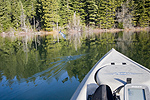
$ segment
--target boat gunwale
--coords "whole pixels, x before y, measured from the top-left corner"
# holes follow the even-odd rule
[[[93,74],[94,73],[101,68],[107,65],[109,65],[109,63],[103,64],[101,67],[97,68],[98,65],[103,63],[104,58],[106,61],[107,58],[105,57],[108,57],[112,52],[116,52],[117,54],[125,59],[130,62],[147,71],[150,73],[150,70],[149,69],[134,61],[128,57],[121,53],[117,51],[113,48],[105,54],[92,68],[87,74],[81,82],[71,98],[71,100],[79,100],[80,95],[84,95],[84,96],[82,96],[84,100],[87,99],[87,92],[86,94],[86,95],[85,95],[84,90],[86,91],[87,85],[91,83],[88,83],[89,76],[90,78]],[[94,79],[95,81],[95,78]],[[95,82],[96,84],[96,81]]]

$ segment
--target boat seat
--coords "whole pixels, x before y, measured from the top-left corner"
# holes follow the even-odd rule
[[[114,100],[113,97],[112,91],[111,90],[109,86],[107,85],[100,85],[96,90],[93,95],[92,98],[92,100]]]

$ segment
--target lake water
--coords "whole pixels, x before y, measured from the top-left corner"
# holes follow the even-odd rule
[[[137,33],[129,32],[121,32],[119,33],[111,33],[91,34],[73,37],[68,38],[71,40],[64,40],[63,38],[58,41],[58,39],[51,36],[42,36],[44,37],[39,36],[31,38],[27,37],[28,36],[21,38],[17,39],[13,39],[5,38],[0,37],[0,99],[3,100],[24,100],[28,99],[39,100],[43,99],[56,100],[69,100],[84,77],[99,59],[106,53],[113,48],[115,49],[139,63],[150,69],[150,32],[135,32]]]

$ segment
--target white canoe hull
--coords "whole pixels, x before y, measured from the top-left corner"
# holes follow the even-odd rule
[[[124,55],[120,53],[114,49],[111,49],[108,53],[103,56],[95,65],[88,73],[82,81],[73,95],[71,99],[72,100],[87,100],[88,96],[88,95],[92,95],[95,91],[97,87],[102,84],[106,84],[110,86],[111,90],[113,91],[119,86],[123,85],[127,78],[132,78],[132,83],[135,84],[141,84],[149,86],[148,88],[150,89],[150,70],[132,60]],[[99,85],[96,82],[94,76],[95,78],[95,74],[99,69],[103,69],[99,71],[101,72],[99,73],[98,73],[100,77],[98,80]],[[123,88],[120,93],[120,99],[123,100]]]

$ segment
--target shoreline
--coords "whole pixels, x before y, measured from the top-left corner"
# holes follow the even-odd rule
[[[130,32],[135,32],[146,31],[150,31],[150,27],[143,27],[145,28],[137,27],[133,27],[135,28],[130,29],[132,28],[120,29],[115,28],[117,29],[113,28],[115,29],[93,29],[93,33],[104,33],[108,32],[112,33],[124,31],[127,32],[132,31]]]
[[[35,35],[41,35],[39,36],[47,35],[51,35],[55,36],[59,34],[59,33],[60,32],[55,30],[50,32],[46,31],[38,31],[40,32],[32,31],[31,30],[27,32],[21,31],[8,32],[4,32],[0,33],[0,36],[4,37],[2,38],[9,37],[22,37],[27,36],[31,37]],[[100,33],[107,33],[107,32],[111,33],[115,33],[123,31],[128,32],[135,32],[148,31],[146,32],[150,31],[150,27],[143,27],[145,28],[139,27],[133,27],[135,28],[130,29],[132,28],[124,29],[116,29],[118,28],[114,29],[116,28],[112,29],[98,29],[100,28],[93,29],[93,33],[97,34]]]

